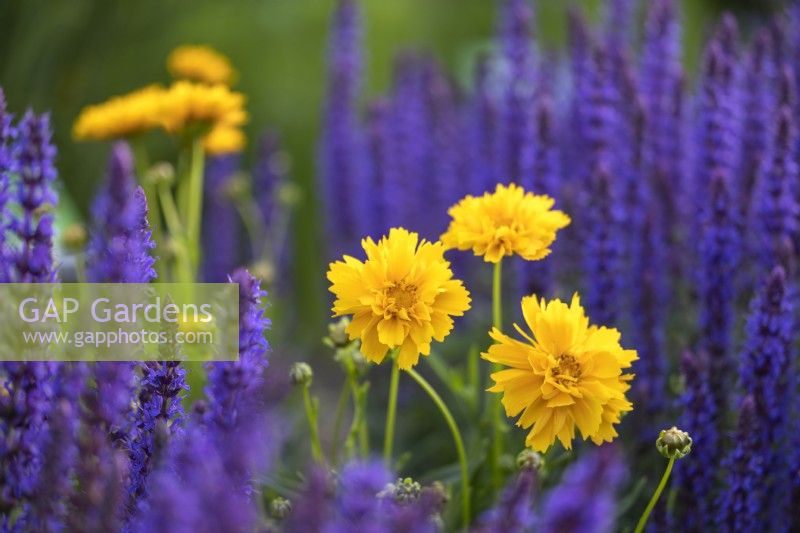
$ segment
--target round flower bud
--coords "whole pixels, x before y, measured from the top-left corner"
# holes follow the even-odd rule
[[[398,478],[397,483],[388,483],[384,489],[377,495],[380,497],[388,497],[394,499],[397,504],[406,504],[414,501],[418,499],[422,490],[420,484],[412,479],[408,478]]]
[[[170,186],[173,184],[175,177],[175,171],[173,166],[167,162],[159,162],[154,165],[147,171],[145,179],[150,183],[157,186],[162,185]]]
[[[290,514],[292,510],[292,506],[290,501],[282,497],[276,497],[271,501],[270,506],[270,516],[277,520],[283,520]]]
[[[232,200],[249,198],[250,194],[250,179],[248,175],[238,171],[227,179],[224,184],[224,191],[226,196]]]
[[[65,228],[62,235],[62,243],[66,249],[72,252],[78,252],[82,250],[86,243],[87,239],[87,233],[85,228],[82,224],[74,223]]]
[[[313,377],[313,370],[306,362],[298,362],[293,364],[290,370],[290,377],[293,384],[298,385],[308,386],[311,384]]]
[[[536,471],[540,470],[543,465],[543,458],[539,453],[530,449],[526,449],[517,454],[516,464],[518,470],[529,470]]]
[[[275,281],[276,271],[273,263],[267,260],[263,260],[251,265],[250,270],[251,274],[268,285],[270,285]]]
[[[656,441],[656,447],[661,454],[668,459],[677,458],[682,458],[691,452],[692,440],[688,433],[674,426],[661,431]]]
[[[350,323],[350,319],[347,317],[342,317],[341,319],[328,325],[329,338],[335,347],[342,347],[347,346],[351,342],[346,331],[347,328]]]

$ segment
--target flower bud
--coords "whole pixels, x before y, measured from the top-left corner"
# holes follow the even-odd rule
[[[542,457],[539,453],[529,449],[525,449],[517,455],[516,464],[518,471],[527,470],[536,471],[540,470],[544,462]]]
[[[225,195],[232,200],[249,198],[251,189],[250,184],[250,179],[248,175],[242,172],[237,172],[229,177],[224,183],[223,188]]]
[[[159,162],[154,165],[147,171],[145,179],[150,183],[157,186],[163,185],[170,186],[173,184],[175,177],[175,171],[173,166],[167,162]]]
[[[292,506],[290,501],[282,497],[276,497],[271,501],[270,506],[270,516],[277,520],[283,520],[290,514],[292,510]]]
[[[290,377],[294,385],[310,386],[313,379],[313,370],[306,362],[298,362],[293,364],[290,370]]]
[[[661,431],[656,441],[656,447],[661,454],[668,459],[677,458],[682,458],[691,452],[692,440],[688,433],[674,426]]]
[[[252,264],[249,270],[252,275],[266,284],[270,285],[274,283],[276,276],[276,270],[274,265],[271,261],[265,260]]]
[[[302,191],[299,186],[294,183],[286,182],[281,184],[277,193],[278,200],[280,204],[289,207],[297,205],[302,198]]]
[[[392,498],[397,504],[406,504],[414,501],[418,499],[422,490],[420,484],[411,478],[398,478],[397,483],[388,483],[384,489],[377,495],[382,498]]]
[[[79,223],[74,223],[65,228],[62,235],[62,243],[67,250],[71,252],[80,252],[86,244],[87,238],[87,233],[85,227]]]
[[[333,346],[338,348],[347,346],[351,342],[346,330],[350,323],[350,319],[347,317],[342,317],[341,319],[328,325],[328,338]]]

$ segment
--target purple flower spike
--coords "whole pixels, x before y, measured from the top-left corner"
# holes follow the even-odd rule
[[[566,471],[560,484],[550,492],[544,503],[538,531],[545,533],[575,532],[588,533],[602,533],[612,531],[615,521],[616,493],[626,478],[625,469],[614,446],[605,445],[584,456]]]
[[[329,62],[328,85],[324,114],[323,137],[321,151],[321,173],[330,238],[334,239],[334,245],[349,251],[365,233],[361,218],[366,209],[364,184],[365,176],[364,146],[358,118],[357,104],[361,85],[361,20],[356,0],[339,0],[333,18],[329,43]]]
[[[93,282],[146,283],[155,278],[154,261],[151,252],[154,247],[147,219],[147,207],[144,192],[136,183],[133,167],[133,156],[127,144],[118,143],[114,145],[108,171],[106,183],[94,203],[93,212],[92,234],[87,253],[87,278]]]
[[[53,227],[53,215],[51,211],[57,202],[57,196],[52,187],[57,175],[54,163],[56,148],[52,145],[49,115],[36,116],[29,110],[20,122],[15,147],[16,163],[15,168],[20,177],[17,192],[17,199],[21,207],[21,214],[13,220],[13,227],[21,242],[15,257],[15,281],[22,282],[46,283],[54,280],[52,249]]]
[[[533,498],[537,483],[535,471],[526,468],[514,479],[508,485],[497,504],[485,514],[476,533],[498,533],[511,531],[518,532],[531,530],[534,524]]]
[[[0,87],[0,283],[8,282],[10,278],[12,265],[10,264],[13,259],[6,250],[6,235],[9,213],[7,209],[10,189],[10,174],[14,170],[15,160],[13,156],[13,142],[16,135],[15,129],[12,125],[12,116],[7,112],[5,96]]]
[[[680,427],[691,435],[693,441],[691,460],[681,460],[675,466],[675,485],[679,487],[675,510],[678,522],[686,531],[700,531],[712,529],[715,521],[713,496],[719,456],[719,434],[717,428],[718,410],[710,383],[713,370],[707,357],[702,351],[695,354],[686,352],[681,359],[681,367],[686,384],[686,388],[681,400],[683,411]]]
[[[767,490],[763,484],[765,473],[764,443],[761,439],[756,402],[751,395],[746,395],[740,405],[738,427],[734,437],[734,446],[723,462],[724,469],[727,474],[725,486],[720,498],[717,526],[726,531],[754,531],[763,523],[764,513],[764,496]]]

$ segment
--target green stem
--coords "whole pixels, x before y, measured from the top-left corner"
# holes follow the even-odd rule
[[[471,513],[470,506],[470,489],[468,465],[467,458],[461,434],[455,421],[449,409],[435,390],[422,376],[412,369],[408,369],[407,372],[426,392],[437,406],[445,420],[452,434],[460,466],[462,490],[462,518],[465,531],[468,526]]]
[[[399,378],[399,363],[396,357],[393,357],[392,371],[390,380],[389,399],[387,410],[387,415],[385,431],[384,450],[384,461],[387,466],[391,466],[392,458],[396,412]]]
[[[338,449],[339,443],[339,436],[341,431],[341,427],[344,416],[344,412],[350,396],[350,389],[349,385],[346,381],[342,387],[338,402],[333,429],[333,433],[331,455],[331,461],[333,465],[337,464]]]
[[[257,259],[263,259],[265,255],[264,251],[266,247],[267,239],[267,231],[257,205],[250,196],[247,198],[235,198],[233,202],[242,221],[249,238],[252,251],[252,256]]]
[[[669,479],[676,458],[672,456],[669,461],[660,482],[638,522],[636,527],[633,533],[641,533],[644,529],[650,515],[661,495]]]
[[[303,391],[303,396],[306,415],[308,420],[311,438],[311,443],[312,455],[315,460],[320,463],[324,463],[324,458],[320,441],[317,420],[317,407],[316,403],[311,397],[308,384],[302,387]]]
[[[492,412],[490,418],[492,422],[492,443],[490,453],[490,467],[492,487],[496,491],[500,490],[502,481],[501,478],[499,464],[503,449],[502,435],[501,431],[503,414],[502,410],[502,406],[499,395],[494,395],[492,402]],[[493,275],[492,305],[493,327],[499,330],[502,329],[502,259],[494,264]],[[495,372],[501,370],[501,365],[495,363],[492,367]]]
[[[492,293],[493,297],[492,302],[492,306],[493,326],[498,329],[502,329],[502,259],[494,264],[493,275],[493,289]]]
[[[200,246],[202,215],[204,179],[204,160],[203,139],[201,135],[196,135],[191,142],[191,156],[189,170],[186,213],[186,237],[193,275],[197,275],[200,258]],[[190,279],[182,281],[193,281]]]
[[[170,187],[166,184],[160,184],[158,187],[158,195],[166,224],[169,233],[173,243],[175,256],[174,258],[178,279],[186,281],[192,279],[193,274],[183,226],[181,222],[179,212],[176,206]]]

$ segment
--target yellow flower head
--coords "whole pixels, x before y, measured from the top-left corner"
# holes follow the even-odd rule
[[[241,152],[244,148],[246,144],[246,138],[243,131],[238,128],[221,125],[213,128],[207,135],[204,140],[204,148],[207,153],[211,155],[220,155],[220,154]]]
[[[521,415],[517,422],[518,427],[531,428],[525,444],[537,451],[544,452],[558,439],[569,450],[577,427],[584,439],[591,438],[596,445],[618,436],[613,426],[619,422],[621,414],[632,409],[632,405],[624,396],[634,375],[622,373],[637,359],[636,351],[624,349],[619,344],[620,334],[616,329],[590,325],[576,293],[569,306],[557,299],[548,303],[531,295],[522,299],[522,313],[532,336],[515,324],[515,328],[525,341],[515,340],[494,328],[490,334],[495,343],[482,356],[489,361],[510,367],[492,374],[495,385],[488,390],[503,394],[502,402],[508,417]]]
[[[158,85],[151,85],[125,95],[114,97],[100,104],[88,106],[82,110],[73,127],[73,136],[79,140],[107,140],[116,139],[138,134],[160,126],[161,108],[166,90]]]
[[[163,127],[170,133],[178,132],[192,125],[223,126],[233,127],[244,124],[248,118],[244,107],[245,98],[241,93],[233,92],[225,85],[206,85],[183,81],[177,81],[169,88],[164,97],[161,109],[161,119]]]
[[[557,231],[570,224],[570,218],[561,211],[553,210],[554,200],[548,196],[531,194],[515,184],[506,185],[498,184],[494,193],[486,193],[480,197],[467,196],[449,210],[452,220],[447,230],[440,238],[447,249],[472,250],[475,255],[483,256],[486,262],[498,263],[504,256],[516,254],[527,260],[539,260],[548,255]]]
[[[175,48],[170,54],[167,61],[167,68],[175,79],[185,79],[212,84],[223,84],[230,85],[235,77],[235,71],[226,57],[210,47],[201,45],[186,45]]]
[[[420,354],[429,355],[431,340],[443,341],[453,328],[452,316],[461,316],[470,306],[470,297],[462,282],[453,278],[449,263],[443,258],[444,248],[440,242],[420,241],[418,235],[401,228],[394,228],[377,243],[369,237],[361,241],[367,257],[364,262],[349,256],[331,264],[327,276],[336,299],[333,308],[334,316],[353,315],[347,331],[350,340],[360,339],[362,352],[371,361],[380,363],[390,349],[399,348],[398,362],[401,369],[407,369],[417,364]]]

